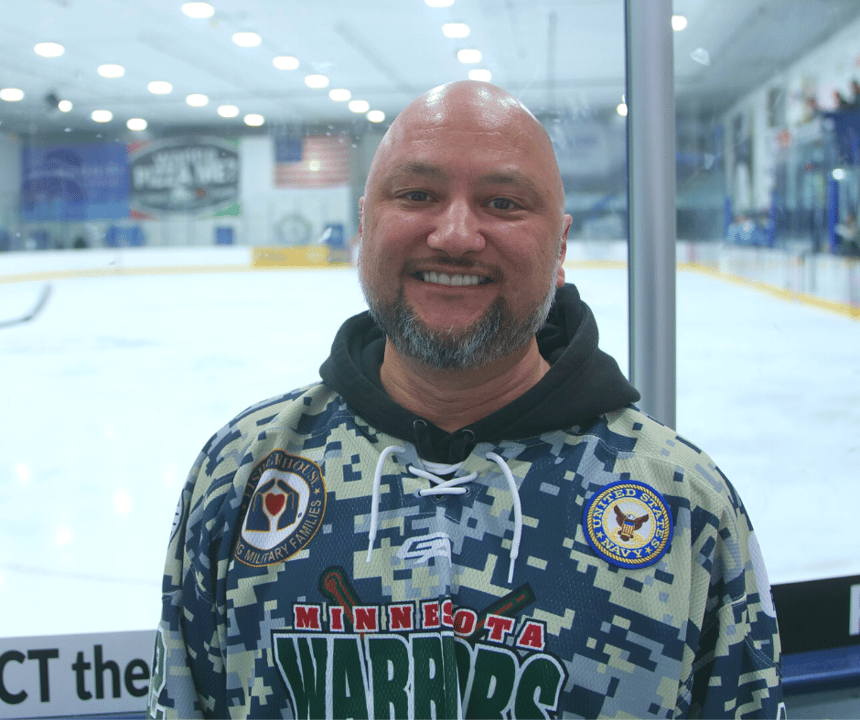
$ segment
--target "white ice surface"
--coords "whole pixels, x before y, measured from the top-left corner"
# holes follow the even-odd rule
[[[0,609],[0,637],[145,629],[154,628],[159,616],[161,572],[168,533],[184,476],[201,446],[216,429],[251,403],[316,380],[341,320],[365,308],[353,269],[296,270],[56,279],[50,303],[34,322],[0,330]],[[860,573],[860,553],[853,519],[860,455],[860,322],[691,272],[678,275],[678,430],[709,453],[738,488],[754,521],[773,583]],[[568,275],[595,311],[601,331],[601,344],[627,371],[626,273],[611,269],[569,269]],[[42,282],[0,285],[0,320],[25,312],[38,295]]]

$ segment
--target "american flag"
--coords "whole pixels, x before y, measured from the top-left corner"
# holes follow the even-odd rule
[[[300,139],[276,138],[275,143],[274,186],[284,188],[326,188],[348,186],[350,182],[351,158],[351,138],[345,134],[335,135],[310,135]]]

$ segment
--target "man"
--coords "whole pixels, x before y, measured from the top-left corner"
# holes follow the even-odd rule
[[[749,521],[736,493],[704,453],[630,406],[639,396],[597,344],[595,319],[572,285],[565,285],[562,265],[570,221],[550,140],[536,119],[513,97],[489,84],[466,82],[441,86],[415,101],[393,122],[374,159],[360,206],[360,279],[371,310],[345,321],[320,372],[324,382],[251,407],[213,437],[198,458],[182,496],[169,549],[149,711],[155,717],[592,717],[777,716],[780,709],[779,640],[767,577]]]

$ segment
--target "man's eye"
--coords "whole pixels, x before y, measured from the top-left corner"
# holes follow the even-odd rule
[[[429,197],[428,193],[424,191],[419,191],[411,191],[405,194],[404,197],[409,200],[415,202],[422,202],[426,201]]]
[[[511,210],[517,207],[515,203],[511,200],[507,198],[495,198],[490,202],[491,208],[499,210]]]

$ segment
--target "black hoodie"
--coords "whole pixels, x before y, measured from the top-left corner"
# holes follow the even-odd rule
[[[575,285],[567,284],[556,291],[555,301],[545,324],[537,334],[539,350],[551,367],[539,382],[510,403],[466,427],[449,433],[394,402],[386,393],[380,381],[379,371],[384,355],[384,335],[367,312],[352,317],[341,326],[333,342],[331,354],[319,370],[324,383],[339,393],[363,419],[382,432],[415,443],[421,458],[434,462],[455,463],[464,459],[477,442],[532,437],[548,431],[586,425],[602,414],[622,408],[638,400],[639,394],[623,375],[614,359],[598,348],[598,330],[592,311],[581,299]]]

